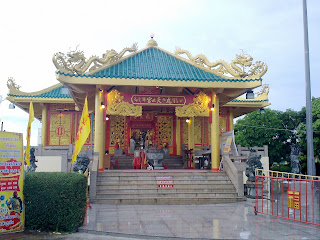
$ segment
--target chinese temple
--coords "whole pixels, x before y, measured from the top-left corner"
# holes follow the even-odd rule
[[[42,122],[41,145],[46,146],[66,146],[74,143],[85,98],[88,96],[88,106],[92,124],[92,133],[87,140],[87,149],[93,144],[94,152],[99,152],[99,158],[102,159],[107,149],[112,156],[117,148],[121,148],[125,155],[132,155],[132,149],[140,148],[140,144],[155,148],[166,145],[171,156],[182,156],[185,149],[200,149],[204,147],[211,148],[211,170],[218,170],[220,162],[220,148],[219,137],[221,133],[233,130],[233,119],[245,114],[270,105],[268,98],[269,89],[267,85],[254,95],[252,90],[262,86],[262,76],[267,72],[267,65],[259,61],[254,63],[250,55],[242,53],[229,63],[223,60],[211,61],[206,56],[201,54],[194,56],[189,51],[178,48],[172,53],[159,47],[153,36],[148,42],[146,48],[138,50],[136,43],[120,52],[108,50],[100,57],[94,56],[87,59],[83,52],[77,50],[66,53],[56,53],[53,57],[53,63],[57,69],[56,77],[59,82],[55,85],[37,92],[27,93],[20,90],[12,78],[8,80],[9,93],[7,99],[28,113],[29,103],[32,99],[36,118]],[[136,145],[132,146],[132,138]]]

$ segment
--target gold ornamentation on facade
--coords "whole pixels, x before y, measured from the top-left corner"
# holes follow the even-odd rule
[[[125,125],[125,117],[121,116],[110,116],[110,135],[109,137],[110,141],[110,145],[113,145],[113,147],[116,143],[117,142],[122,146],[124,145],[124,141]]]
[[[182,140],[182,144],[188,145],[188,122],[187,124],[186,119],[183,119],[182,124],[182,137],[183,135]]]
[[[211,124],[210,126],[209,121],[207,117],[205,117],[204,120],[204,144],[206,145],[210,145],[210,138],[209,129],[211,129]]]
[[[92,73],[96,71],[107,67],[108,66],[118,62],[122,58],[126,52],[137,52],[137,43],[135,43],[129,48],[124,48],[119,54],[114,50],[107,50],[105,54],[104,53],[102,58],[95,56],[91,57],[87,60],[83,52],[78,50],[72,51],[66,54],[62,53],[58,53],[54,54],[53,59],[52,58],[54,64],[59,71],[64,73],[77,74],[81,75],[85,73],[89,68],[89,73]]]
[[[124,97],[119,94],[121,93],[116,90],[113,90],[107,94],[107,108],[106,110],[107,114],[112,115],[130,116],[139,117],[137,116],[142,116],[142,106],[135,106],[127,102],[123,102]]]
[[[50,117],[50,124],[49,145],[67,145],[71,144],[72,139],[71,138],[72,131],[71,130],[71,114],[51,114]]]
[[[9,77],[7,81],[7,87],[10,89],[8,90],[16,89],[14,90],[19,90],[21,86],[20,86],[15,83],[15,79],[11,77]]]
[[[194,103],[189,104],[182,107],[177,107],[175,108],[176,114],[176,116],[181,117],[186,117],[205,116],[209,116],[209,107],[208,109],[209,98],[207,95],[202,92],[200,92],[196,95],[198,96],[194,98],[193,97]]]
[[[202,135],[202,131],[200,130],[202,130],[201,126],[202,120],[201,122],[202,117],[195,117],[194,120],[194,144],[197,145],[201,145],[202,141],[201,142]]]
[[[266,73],[267,69],[267,65],[260,61],[256,61],[253,65],[252,62],[253,58],[249,55],[244,53],[237,55],[235,59],[231,61],[231,64],[229,64],[225,61],[219,60],[213,63],[210,62],[205,55],[199,54],[194,57],[191,55],[189,51],[180,49],[181,48],[176,48],[175,54],[177,55],[186,54],[188,57],[190,62],[194,64],[198,65],[208,70],[214,74],[230,78],[231,77],[240,78],[244,78],[253,79],[262,77]]]
[[[212,126],[209,122],[208,127],[208,138],[209,140],[208,145],[211,145],[211,134],[212,130],[211,132],[212,128]]]
[[[220,134],[227,131],[227,117],[221,117],[220,115],[219,120],[219,124]]]
[[[167,144],[172,145],[172,141],[173,125],[173,116],[162,115],[158,115],[157,120],[157,121],[159,132],[160,145],[162,146],[165,143],[169,143]]]

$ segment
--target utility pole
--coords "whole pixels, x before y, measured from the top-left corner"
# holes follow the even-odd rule
[[[312,119],[311,96],[310,75],[309,54],[308,32],[307,13],[307,9],[306,0],[303,0],[303,13],[304,35],[304,40],[305,62],[305,72],[306,94],[306,117],[307,139],[307,174],[310,175],[315,175],[315,164],[314,157],[313,138]]]

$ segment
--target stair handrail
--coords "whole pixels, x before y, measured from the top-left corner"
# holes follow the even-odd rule
[[[242,170],[238,170],[234,164],[231,160],[228,154],[226,154],[222,156],[223,160],[223,169],[227,174],[235,188],[239,197],[243,197],[244,195],[243,175],[243,171]]]

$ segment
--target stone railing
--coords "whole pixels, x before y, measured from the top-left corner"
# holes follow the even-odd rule
[[[262,147],[249,147],[257,151],[256,154],[256,155],[260,155],[262,157],[268,157],[268,147],[269,146],[265,145]],[[249,151],[248,147],[244,147],[240,145],[237,145],[237,149],[239,156],[249,156],[250,154],[250,149]]]
[[[97,189],[96,187],[97,183],[98,168],[99,164],[99,153],[97,152],[95,152],[93,156],[92,161],[90,161],[89,168],[90,175],[90,179],[89,186],[90,184],[89,193],[89,197],[90,199],[94,199],[96,197]]]
[[[228,155],[223,155],[223,169],[227,174],[231,181],[234,186],[235,187],[239,197],[243,197],[244,195],[243,175],[243,170],[237,168]]]

